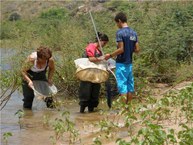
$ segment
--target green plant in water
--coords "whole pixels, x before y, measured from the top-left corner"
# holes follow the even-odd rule
[[[61,119],[56,118],[54,122],[53,121],[53,126],[55,133],[55,137],[51,137],[53,141],[54,138],[54,142],[58,141],[60,139],[64,132],[66,132],[65,122]]]
[[[49,125],[50,115],[44,115],[43,118],[43,124],[45,127],[49,127]]]
[[[63,112],[61,116],[66,118],[64,120],[59,118],[58,119],[57,117],[53,123],[53,127],[55,132],[55,137],[51,137],[51,138],[54,144],[55,143],[62,137],[62,136],[65,132],[69,132],[70,134],[70,142],[68,143],[72,143],[72,142],[76,141],[79,134],[78,130],[75,129],[75,125],[72,121],[71,122],[69,118],[70,113],[68,111],[64,111],[66,112]]]
[[[100,131],[104,131],[105,135],[105,138],[109,139],[109,138],[113,137],[114,133],[112,129],[116,128],[118,125],[116,124],[117,123],[109,120],[108,119],[107,117],[106,119],[104,119],[98,122],[100,123],[98,124],[100,128]]]
[[[4,133],[3,134],[3,141],[4,141],[6,145],[8,145],[8,141],[9,137],[13,136],[14,135],[10,132],[6,132]]]
[[[94,144],[92,145],[102,145],[102,143],[99,138],[100,138],[100,136],[93,139]]]
[[[24,111],[20,109],[14,114],[18,116],[19,121],[18,122],[20,126],[20,130],[22,128],[22,124],[21,119],[24,115]]]

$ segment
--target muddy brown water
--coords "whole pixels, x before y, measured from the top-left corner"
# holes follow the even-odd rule
[[[90,113],[87,112],[83,114],[79,113],[78,99],[74,100],[70,100],[68,99],[64,100],[64,96],[59,97],[64,103],[61,108],[57,109],[47,109],[45,103],[36,99],[34,100],[33,107],[32,111],[28,110],[24,110],[24,116],[20,120],[20,124],[18,116],[14,114],[19,110],[23,110],[22,106],[23,102],[23,96],[20,92],[16,91],[12,95],[6,106],[1,110],[0,114],[1,128],[0,126],[1,138],[1,145],[53,145],[52,140],[49,138],[55,135],[55,133],[52,125],[54,120],[57,118],[62,118],[61,113],[65,111],[70,111],[70,120],[75,123],[75,129],[79,130],[78,140],[73,144],[82,144],[80,145],[89,144],[93,144],[93,138],[101,134],[98,127],[97,129],[96,124],[106,116],[101,114],[101,110],[109,112],[109,110],[106,104],[101,101],[98,108],[96,112]],[[0,71],[4,71],[12,69],[10,64],[9,64],[7,59],[11,56],[16,52],[11,49],[6,49],[0,48],[0,54],[2,55],[1,60],[0,67]],[[69,145],[69,133],[64,133],[63,137],[55,144],[60,145]],[[3,139],[3,135],[7,132],[13,133],[9,138],[8,136],[7,143]],[[119,136],[123,136],[127,133],[125,131],[121,131]],[[47,126],[45,121],[49,122]],[[46,116],[49,119],[45,119]]]
[[[22,99],[23,97],[21,93],[15,92],[3,110],[1,110],[1,145],[7,145],[3,140],[3,134],[6,132],[10,132],[14,135],[8,138],[8,145],[53,145],[52,140],[49,138],[55,135],[54,129],[51,124],[57,118],[62,118],[61,113],[65,111],[70,111],[70,120],[75,123],[75,129],[79,131],[78,140],[72,144],[79,145],[89,145],[93,144],[93,139],[101,135],[100,127],[96,125],[100,121],[104,119],[108,116],[108,119],[112,119],[112,121],[114,116],[114,122],[120,123],[118,130],[110,130],[114,133],[117,132],[114,138],[108,137],[111,139],[103,140],[103,144],[108,145],[115,145],[116,138],[123,138],[128,139],[128,128],[122,127],[120,126],[123,124],[123,120],[117,116],[116,112],[110,112],[114,110],[109,111],[106,103],[100,100],[100,104],[96,112],[90,113],[87,112],[83,114],[79,113],[78,99],[74,100],[65,99],[65,101],[63,96],[57,98],[65,102],[64,103],[61,108],[57,109],[47,109],[44,102],[35,99],[34,102],[32,111],[25,110],[25,114],[21,120],[21,128],[20,126],[18,116],[14,114],[20,109],[22,109],[22,103],[23,105]],[[69,133],[64,133],[62,137],[57,141],[56,145],[69,145],[70,140]],[[169,125],[166,119],[165,125],[176,130],[180,129],[177,123]],[[182,88],[192,83],[192,81],[186,82],[177,86],[177,88]],[[45,116],[48,116],[49,126],[46,126],[45,121]],[[137,124],[132,127],[136,130],[136,129],[141,127]],[[100,113],[102,112],[107,112],[107,115]]]
[[[1,111],[1,144],[4,145],[6,144],[2,137],[5,132],[10,132],[13,134],[8,139],[8,145],[51,145],[53,144],[50,137],[56,135],[50,122],[57,118],[62,118],[61,113],[65,111],[70,111],[70,120],[75,123],[76,128],[79,132],[78,140],[73,144],[93,144],[93,138],[100,134],[99,128],[96,128],[94,124],[98,121],[98,122],[104,118],[104,115],[101,114],[101,110],[109,110],[105,102],[104,103],[100,102],[100,104],[96,112],[90,113],[86,110],[84,114],[79,113],[79,109],[78,100],[62,100],[65,102],[60,110],[56,109],[50,109],[46,108],[45,103],[42,101],[35,99],[33,105],[33,110],[24,110],[24,115],[21,119],[19,125],[19,118],[15,114],[19,109],[23,110],[22,107],[23,102],[22,99],[23,97],[21,93],[17,91],[13,94],[5,107]],[[69,144],[69,134],[64,133],[63,137],[58,141],[57,145]],[[45,120],[46,115],[48,117],[47,121],[49,121],[49,127],[45,125],[46,119]],[[124,135],[126,131],[122,131],[120,134]],[[92,132],[97,132],[96,134]]]

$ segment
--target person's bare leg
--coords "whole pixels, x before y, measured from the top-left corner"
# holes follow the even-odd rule
[[[130,92],[126,94],[122,94],[120,95],[121,99],[121,103],[122,102],[126,104],[129,104],[127,103],[131,102],[132,98],[132,93]]]
[[[127,94],[122,94],[120,95],[121,99],[121,103],[122,102],[127,104],[128,100],[127,98]]]
[[[127,103],[130,102],[131,102],[132,98],[132,93],[130,92],[128,93],[127,94]]]

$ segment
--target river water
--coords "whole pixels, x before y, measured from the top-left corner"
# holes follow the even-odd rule
[[[61,116],[62,112],[68,111],[70,113],[69,117],[70,121],[74,123],[74,129],[78,131],[79,135],[77,135],[77,140],[72,144],[93,144],[93,138],[99,135],[99,128],[96,127],[96,123],[102,120],[105,116],[101,114],[101,110],[108,111],[107,104],[101,101],[99,107],[98,105],[97,111],[92,113],[88,113],[87,111],[83,114],[79,113],[79,107],[77,99],[73,100],[65,99],[65,96],[61,95],[57,95],[57,100],[63,104],[55,109],[48,109],[43,101],[37,100],[35,97],[32,110],[23,110],[22,106],[23,104],[23,98],[22,93],[17,90],[12,94],[10,99],[6,105],[1,111],[1,144],[4,145],[53,145],[53,139],[56,133],[53,128],[53,125],[58,118],[65,120],[65,116]],[[12,55],[13,55],[13,51],[8,50],[0,49],[1,57],[0,71],[3,71],[11,69],[11,65],[7,64],[5,60]],[[71,144],[70,141],[71,137],[69,137],[69,132],[63,134],[60,139],[54,140],[56,145],[66,145]],[[13,135],[6,140],[3,139],[3,135],[9,132]],[[17,113],[18,109],[24,111],[24,114],[20,119]]]
[[[34,101],[32,110],[24,110],[24,116],[19,120],[18,115],[14,115],[20,108],[22,111],[22,95],[20,92],[16,91],[11,97],[7,104],[1,112],[1,144],[6,145],[2,135],[6,132],[11,132],[12,136],[8,138],[8,144],[11,145],[52,145],[52,141],[51,138],[55,136],[55,132],[53,128],[54,121],[57,117],[65,120],[65,117],[61,117],[61,113],[65,111],[69,111],[70,115],[69,119],[75,124],[75,129],[79,131],[78,139],[73,144],[93,144],[93,138],[98,134],[99,128],[95,127],[95,124],[104,118],[104,115],[101,114],[101,110],[108,110],[106,103],[100,103],[99,108],[98,106],[98,111],[92,113],[88,113],[86,109],[84,114],[79,113],[79,106],[76,100],[63,100],[64,102],[62,107],[55,109],[50,109],[46,108],[44,102],[36,99]],[[70,141],[69,133],[64,133],[61,138],[57,141],[56,145],[68,145]],[[47,120],[45,119],[47,116]]]

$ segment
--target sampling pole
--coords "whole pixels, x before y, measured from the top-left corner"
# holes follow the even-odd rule
[[[95,31],[96,35],[99,45],[100,49],[102,53],[103,56],[104,54],[102,50],[102,47],[100,41],[97,31],[96,26],[94,22],[94,20],[92,16],[91,11],[89,11],[90,17]]]

